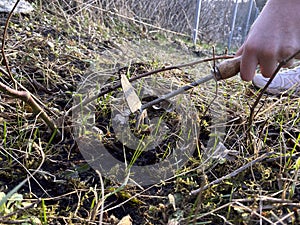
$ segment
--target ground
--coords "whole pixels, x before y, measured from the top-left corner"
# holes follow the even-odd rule
[[[98,97],[93,110],[94,116],[88,118],[93,119],[94,126],[87,125],[76,133],[76,113],[70,110],[76,103],[81,104],[88,90],[91,97],[106,90],[112,84],[117,84],[122,73],[131,78],[151,71],[213,57],[212,46],[193,46],[188,38],[154,30],[146,30],[140,25],[106,13],[102,14],[101,20],[89,11],[63,12],[58,4],[40,5],[32,15],[13,15],[8,26],[4,50],[7,60],[2,59],[1,66],[5,72],[7,62],[19,90],[28,90],[38,101],[45,111],[59,128],[56,133],[37,116],[29,105],[1,91],[0,113],[0,142],[0,224],[102,224],[116,224],[129,214],[134,224],[299,224],[299,142],[300,98],[289,92],[276,96],[263,95],[254,110],[253,106],[260,92],[249,83],[242,82],[238,76],[226,81],[204,83],[174,100],[175,109],[162,104],[148,110],[149,119],[156,117],[164,120],[165,137],[158,146],[146,152],[124,147],[118,139],[118,135],[113,123],[120,124],[122,120],[116,120],[115,106],[127,107],[120,87]],[[191,131],[190,127],[197,128],[194,145],[186,147],[191,154],[171,177],[151,183],[137,185],[129,178],[128,182],[111,179],[95,169],[84,154],[82,147],[100,140],[112,155],[120,161],[125,161],[123,156],[124,150],[128,156],[127,160],[135,165],[156,163],[166,155],[172,155],[179,142]],[[144,103],[152,100],[159,94],[167,93],[208,74],[213,63],[206,62],[153,74],[142,81],[132,82],[135,88],[145,94]],[[151,129],[146,123],[142,128],[135,129],[136,117],[131,115],[129,130],[139,138],[147,137]],[[97,87],[88,79],[94,75],[102,76],[106,76],[101,87]],[[0,81],[10,87],[15,88],[13,80],[2,72]],[[3,35],[7,14],[1,14],[1,30]],[[216,55],[224,55],[225,50],[221,47],[216,49]],[[256,116],[251,122],[251,112]],[[156,176],[162,172],[157,167]],[[118,98],[123,101],[113,104]],[[12,193],[8,200],[4,198]]]

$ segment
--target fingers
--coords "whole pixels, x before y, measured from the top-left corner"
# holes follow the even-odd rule
[[[266,50],[262,53],[258,54],[259,53],[258,49],[254,49],[248,46],[244,47],[244,45],[237,51],[236,56],[242,56],[241,64],[240,68],[240,72],[242,80],[247,81],[251,81],[255,75],[255,72],[257,68],[257,65],[260,65],[260,71],[263,76],[268,78],[272,76],[278,65],[282,60],[286,59],[292,55],[293,54],[287,53],[287,51],[286,50],[270,52]],[[292,60],[287,61],[285,65],[282,67],[292,67],[294,63],[294,59],[290,59]],[[294,58],[300,58],[300,54],[299,54]],[[279,51],[280,53],[281,51],[281,56],[277,56]]]
[[[258,56],[254,54],[250,54],[244,53],[242,56],[240,72],[242,80],[247,81],[251,81],[255,75],[256,70],[258,64],[260,67],[260,71],[263,76],[269,78],[272,76],[278,65],[278,61],[276,57],[272,54],[268,56]],[[291,60],[285,66],[289,67],[293,65],[293,60]]]
[[[242,80],[247,81],[251,81],[253,78],[255,74],[256,69],[258,64],[258,59],[256,55],[257,50],[255,48],[250,48],[244,43],[241,48],[237,51],[236,56],[242,56],[240,67],[240,73]]]
[[[278,60],[274,57],[270,56],[265,56],[267,57],[261,57],[259,60],[261,74],[265,77],[266,77],[270,78],[276,69],[278,64]]]
[[[249,55],[243,54],[242,57],[240,68],[240,73],[242,80],[247,81],[251,81],[253,78],[254,77],[258,62],[256,57],[253,55]]]
[[[240,67],[240,73],[242,80],[246,81],[250,81],[253,79],[258,62],[256,59],[256,57],[251,57],[251,55],[247,56],[248,55],[244,54],[244,45],[246,44],[243,44],[236,53],[235,57],[242,56]]]

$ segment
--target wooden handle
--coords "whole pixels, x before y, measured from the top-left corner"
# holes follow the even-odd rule
[[[215,75],[217,80],[220,80],[227,79],[236,75],[240,72],[240,68],[241,56],[238,57],[226,60],[219,64],[216,69],[216,73]]]

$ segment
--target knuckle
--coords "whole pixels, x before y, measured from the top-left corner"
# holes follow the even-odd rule
[[[248,43],[246,45],[245,43],[244,50],[244,51],[250,54],[253,54],[259,51],[259,49],[257,45],[256,44]]]

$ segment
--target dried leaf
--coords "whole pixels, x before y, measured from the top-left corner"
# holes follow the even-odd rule
[[[170,203],[173,207],[174,211],[176,211],[176,204],[174,195],[170,194],[169,193],[168,198]]]
[[[121,83],[125,98],[127,103],[129,107],[131,112],[133,113],[141,109],[142,104],[134,89],[127,78],[123,73],[121,76]]]
[[[133,221],[131,217],[129,216],[131,215],[126,215],[128,216],[123,217],[119,223],[116,225],[132,225],[132,221]]]

